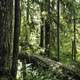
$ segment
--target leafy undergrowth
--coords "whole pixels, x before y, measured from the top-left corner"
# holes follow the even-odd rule
[[[26,69],[26,80],[80,80],[79,77],[76,77],[78,76],[73,73],[75,72],[70,72],[70,70],[61,66],[61,63],[60,65],[56,64],[57,65],[52,67],[54,68],[51,67],[47,69],[44,69],[40,67],[42,66],[38,66],[38,68],[36,67],[32,67],[32,65],[28,65]],[[19,76],[17,80],[23,80],[22,75],[22,69],[19,71],[21,71],[21,75]]]
[[[80,80],[80,75],[79,77],[80,71],[79,65],[78,67],[74,65],[74,62],[73,65],[67,65],[66,67],[66,65],[56,61],[46,58],[45,58],[41,56],[30,56],[29,62],[31,58],[32,63],[30,64],[26,64],[26,80]],[[23,75],[23,71],[22,66],[23,65],[19,65],[18,76],[17,80],[23,80],[23,76],[21,75]],[[19,64],[21,64],[20,62]],[[21,66],[21,68],[19,67]]]

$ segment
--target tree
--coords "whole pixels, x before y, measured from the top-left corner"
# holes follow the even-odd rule
[[[17,63],[18,59],[19,47],[19,40],[20,26],[20,0],[15,0],[15,19],[14,32],[14,38],[13,51],[13,55],[12,59],[13,59],[11,73],[14,80],[16,79],[17,69]]]
[[[44,3],[40,4],[40,12],[42,24],[41,23],[40,34],[40,47],[45,48],[45,14],[43,13],[44,11],[44,4],[42,4]]]
[[[46,9],[45,10],[48,14],[47,15],[47,19],[45,21],[45,52],[48,58],[49,56],[50,58],[50,51],[49,53],[50,45],[50,0],[46,0],[48,1],[45,1],[45,5],[46,3],[45,7]]]
[[[76,61],[76,52],[77,54],[76,45],[76,21],[75,14],[75,10],[74,12],[74,16],[73,23],[74,27],[73,25],[74,29],[74,34],[73,32],[74,38],[72,42],[72,56],[74,61]]]
[[[14,20],[13,15],[13,11],[14,7],[13,4],[13,0],[0,0],[0,80],[11,80],[10,77],[11,77],[10,70],[11,72],[12,61],[12,57],[13,53],[12,55],[13,51],[13,25],[14,27],[13,22],[13,18]]]
[[[58,62],[60,58],[59,54],[60,56],[59,49],[59,30],[60,22],[60,18],[59,14],[60,14],[59,8],[60,4],[60,0],[57,0],[57,56]]]

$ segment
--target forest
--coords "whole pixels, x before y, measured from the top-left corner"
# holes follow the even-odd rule
[[[80,0],[0,0],[0,80],[80,80],[80,31]]]

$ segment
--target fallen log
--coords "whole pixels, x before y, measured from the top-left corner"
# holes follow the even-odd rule
[[[46,61],[43,60],[46,60],[42,57],[38,55],[29,55],[26,53],[21,53],[20,55],[19,53],[18,59],[20,59],[21,63],[25,58],[26,60],[26,64],[31,63],[32,63],[36,66],[38,66],[36,67],[40,66],[44,68],[48,68],[49,66]]]
[[[45,68],[46,69],[50,69],[51,71],[56,73],[56,76],[58,74],[60,76],[65,80],[67,80],[64,78],[68,78],[66,79],[69,80],[70,77],[70,80],[80,80],[80,73],[78,73],[78,72],[73,69],[75,68],[69,68],[72,66],[67,67],[69,66],[66,66],[59,62],[52,60],[48,58],[43,57],[39,55],[29,55],[26,53],[20,53],[22,54],[18,54],[20,55],[18,56],[20,60],[22,60],[26,59],[26,64],[29,63],[33,63],[34,65],[35,66],[40,68],[41,67]]]

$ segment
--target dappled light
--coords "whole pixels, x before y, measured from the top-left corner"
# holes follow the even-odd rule
[[[80,80],[80,0],[0,0],[0,80]]]

